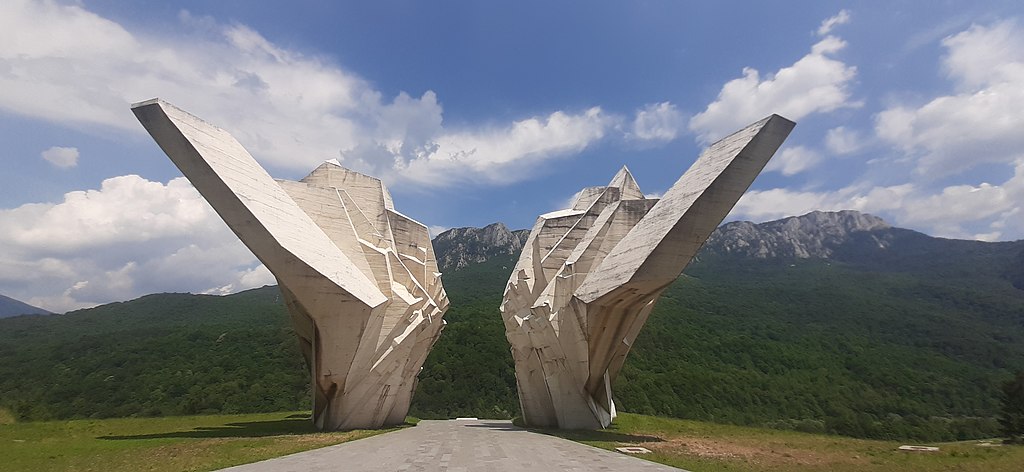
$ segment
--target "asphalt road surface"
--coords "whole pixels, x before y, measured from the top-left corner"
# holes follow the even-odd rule
[[[681,470],[619,453],[607,451],[560,438],[532,432],[514,426],[508,421],[486,420],[455,420],[439,421],[423,420],[416,427],[255,463],[222,470],[231,472],[398,471],[475,471],[495,472],[518,471],[675,471]]]

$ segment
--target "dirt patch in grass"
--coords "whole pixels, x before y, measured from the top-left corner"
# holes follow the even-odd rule
[[[898,447],[903,442],[874,440],[717,424],[622,413],[610,429],[584,432],[551,431],[547,433],[611,450],[618,446],[642,446],[653,452],[641,458],[691,470],[722,472],[785,471],[881,472],[898,471],[1022,472],[1024,461],[1024,447],[979,447],[976,441],[929,444],[940,447],[940,452],[926,453],[899,451]]]
[[[818,451],[785,446],[769,442],[761,444],[748,444],[720,439],[712,439],[696,437],[675,437],[656,442],[643,443],[642,446],[655,451],[670,455],[688,455],[705,459],[741,462],[765,468],[779,468],[799,466],[817,469],[822,469],[842,463],[846,465],[868,465],[869,459],[859,456],[839,455],[825,451]]]
[[[0,425],[6,425],[15,424],[16,420],[15,416],[8,410],[0,407]]]

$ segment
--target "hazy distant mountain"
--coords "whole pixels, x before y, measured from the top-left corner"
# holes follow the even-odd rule
[[[15,299],[0,294],[0,318],[29,314],[52,314],[51,312],[25,303]]]

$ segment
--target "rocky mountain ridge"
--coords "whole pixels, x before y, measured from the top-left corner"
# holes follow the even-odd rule
[[[501,255],[509,255],[518,257],[529,234],[529,230],[511,230],[505,225],[499,222],[480,228],[466,227],[449,229],[436,236],[433,240],[434,249],[439,268],[443,271],[457,270],[466,267],[471,264],[481,263],[493,257]]]
[[[745,220],[727,223],[718,228],[707,241],[703,250],[715,253],[749,257],[760,259],[777,258],[794,258],[801,259],[816,258],[827,259],[833,257],[837,249],[851,240],[855,233],[866,233],[870,241],[880,249],[891,247],[893,237],[890,225],[876,216],[851,210],[833,212],[816,211],[803,215],[757,224]]]
[[[821,259],[851,263],[877,270],[936,270],[940,267],[986,265],[998,269],[1002,278],[1011,282],[1015,288],[1024,290],[1024,241],[990,243],[981,241],[938,238],[911,230],[891,226],[879,217],[851,210],[832,212],[815,211],[807,214],[761,223],[737,221],[724,224],[713,233],[696,257],[696,261],[722,257],[752,260],[778,260],[783,261]],[[483,228],[455,228],[440,234],[433,242],[441,271],[449,272],[486,261],[496,256],[518,257],[530,230],[509,230],[504,224],[496,223]]]
[[[772,258],[832,258],[839,248],[858,236],[867,236],[869,242],[878,248],[888,248],[894,239],[893,227],[877,216],[850,210],[833,212],[816,211],[803,215],[757,224],[747,221],[737,221],[724,224],[713,233],[702,250],[702,254],[713,254],[767,259]],[[527,229],[511,231],[503,223],[495,223],[483,228],[456,228],[443,232],[434,239],[435,251],[440,268],[444,271],[458,270],[471,264],[483,262],[496,255],[518,255],[529,233]]]

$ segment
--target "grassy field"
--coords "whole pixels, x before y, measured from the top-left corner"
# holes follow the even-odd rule
[[[203,471],[252,462],[375,435],[392,430],[316,433],[305,413],[284,413],[12,423],[0,410],[0,471]],[[979,447],[981,441],[929,444],[941,448],[936,454],[897,451],[900,442],[875,441],[646,416],[621,413],[611,428],[599,431],[543,431],[551,434],[606,449],[636,444],[654,451],[643,458],[699,472],[724,471],[966,471],[1019,472],[1024,469],[1024,446]]]
[[[938,471],[1019,472],[1024,470],[1024,446],[978,446],[985,441],[927,444],[940,447],[940,451],[931,453],[898,451],[897,446],[909,443],[865,440],[842,437],[743,427],[620,413],[611,428],[602,431],[544,432],[606,449],[632,445],[644,446],[654,452],[641,456],[646,459],[699,472],[722,471]]]
[[[321,433],[314,430],[307,413],[284,413],[86,420],[16,423],[4,422],[0,413],[0,470],[9,471],[206,471],[271,458],[370,436],[392,430]]]

